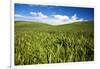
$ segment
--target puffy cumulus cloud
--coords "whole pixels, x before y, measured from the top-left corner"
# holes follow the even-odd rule
[[[44,19],[47,18],[48,18],[48,16],[43,14],[42,12],[30,12],[31,15],[35,17],[39,17]]]
[[[71,23],[84,21],[84,19],[83,18],[79,19],[78,18],[77,14],[72,15],[74,16],[68,17],[70,16],[57,15],[52,15],[53,19],[53,22],[57,25],[58,22],[58,26],[60,24],[67,24]]]
[[[69,23],[78,22],[84,21],[84,19],[82,18],[78,19],[78,18],[77,14],[73,14],[75,15],[71,16],[70,20],[69,18]]]
[[[29,13],[33,16],[37,16],[37,13],[35,12],[31,12]]]
[[[65,22],[69,20],[69,17],[68,16],[58,15],[52,15],[52,17],[58,20],[62,20],[60,21]]]
[[[50,15],[50,16],[48,16],[44,14],[42,12],[30,12],[29,14],[30,14],[29,16],[24,16],[19,14],[15,14],[15,20],[37,21],[37,22],[43,22],[43,23],[51,24],[51,25],[62,25],[62,24],[69,24],[69,23],[74,23],[75,22],[87,21],[82,18],[79,19],[78,17],[77,14],[73,14],[72,16],[69,17],[69,16],[66,15],[59,15],[59,14],[58,15]],[[32,15],[30,16],[30,15]]]
[[[47,18],[49,19],[44,20],[46,19],[42,20],[45,24],[46,23],[52,25],[60,25],[65,24],[67,23],[58,19],[52,18]]]
[[[38,15],[39,16],[42,18],[47,18],[49,17],[43,14],[44,13],[39,12]]]
[[[72,21],[76,21],[77,19],[77,15],[75,13],[71,18]]]
[[[45,22],[50,24],[51,21],[51,24],[54,23],[53,25],[56,24],[56,26],[58,22],[58,26],[60,24],[66,24],[76,22],[83,21],[84,19],[83,18],[79,19],[78,20],[77,14],[73,14],[75,15],[71,16],[71,19],[69,16],[61,15],[51,15],[52,18],[50,18],[50,17],[46,15],[41,12],[30,12],[30,13],[34,18],[38,18],[40,21]],[[44,19],[46,20],[41,20]]]

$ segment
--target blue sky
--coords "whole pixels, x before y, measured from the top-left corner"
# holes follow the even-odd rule
[[[42,22],[53,25],[57,25],[70,23],[75,22],[83,21],[94,20],[94,10],[93,8],[89,8],[75,7],[61,6],[57,6],[43,5],[39,5],[25,4],[15,4],[15,20],[18,21],[35,21]]]

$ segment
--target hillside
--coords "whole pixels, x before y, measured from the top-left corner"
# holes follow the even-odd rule
[[[49,25],[47,24],[34,22],[30,22],[18,21],[19,22],[15,22],[15,26],[14,47],[14,53],[15,60],[14,58],[15,64],[16,65],[23,65],[36,64],[59,63],[72,62],[89,61],[93,61],[94,59],[94,30],[94,25],[93,21],[84,22],[80,22],[68,24],[56,26]]]
[[[38,31],[66,31],[66,32],[70,31],[71,33],[71,31],[75,32],[82,31],[93,31],[94,27],[94,25],[93,21],[81,22],[77,22],[69,24],[60,25],[54,26],[55,25],[50,25],[43,23],[35,22],[21,21],[16,21],[15,24],[15,29],[17,29],[17,31],[23,30],[24,31],[28,31],[26,30],[31,31],[29,30]]]

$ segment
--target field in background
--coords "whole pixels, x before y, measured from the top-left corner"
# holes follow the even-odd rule
[[[16,21],[15,24],[15,39],[14,48],[15,65],[23,65],[36,64],[40,64],[57,63],[73,62],[88,61],[93,61],[94,59],[94,22],[92,21],[83,22],[79,22],[68,24],[56,26],[49,25],[44,23],[31,22],[25,21]]]

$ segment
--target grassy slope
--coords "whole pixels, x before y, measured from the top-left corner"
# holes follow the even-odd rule
[[[81,61],[93,61],[94,59],[94,35],[93,33],[94,25],[93,21],[84,22],[78,23],[67,24],[63,25],[55,26],[50,25],[41,23],[31,22],[17,21],[19,22],[15,22],[15,65],[20,65],[37,64],[54,63],[74,62]],[[77,33],[74,33],[75,32]]]
[[[32,30],[36,31],[34,30],[41,31],[64,31],[68,32],[66,31],[70,32],[73,31],[71,32],[85,31],[93,31],[94,27],[94,25],[93,21],[83,22],[78,22],[69,24],[54,26],[42,23],[32,22],[31,22],[17,21],[15,25],[16,29],[20,31],[23,30],[24,31],[28,31]]]

